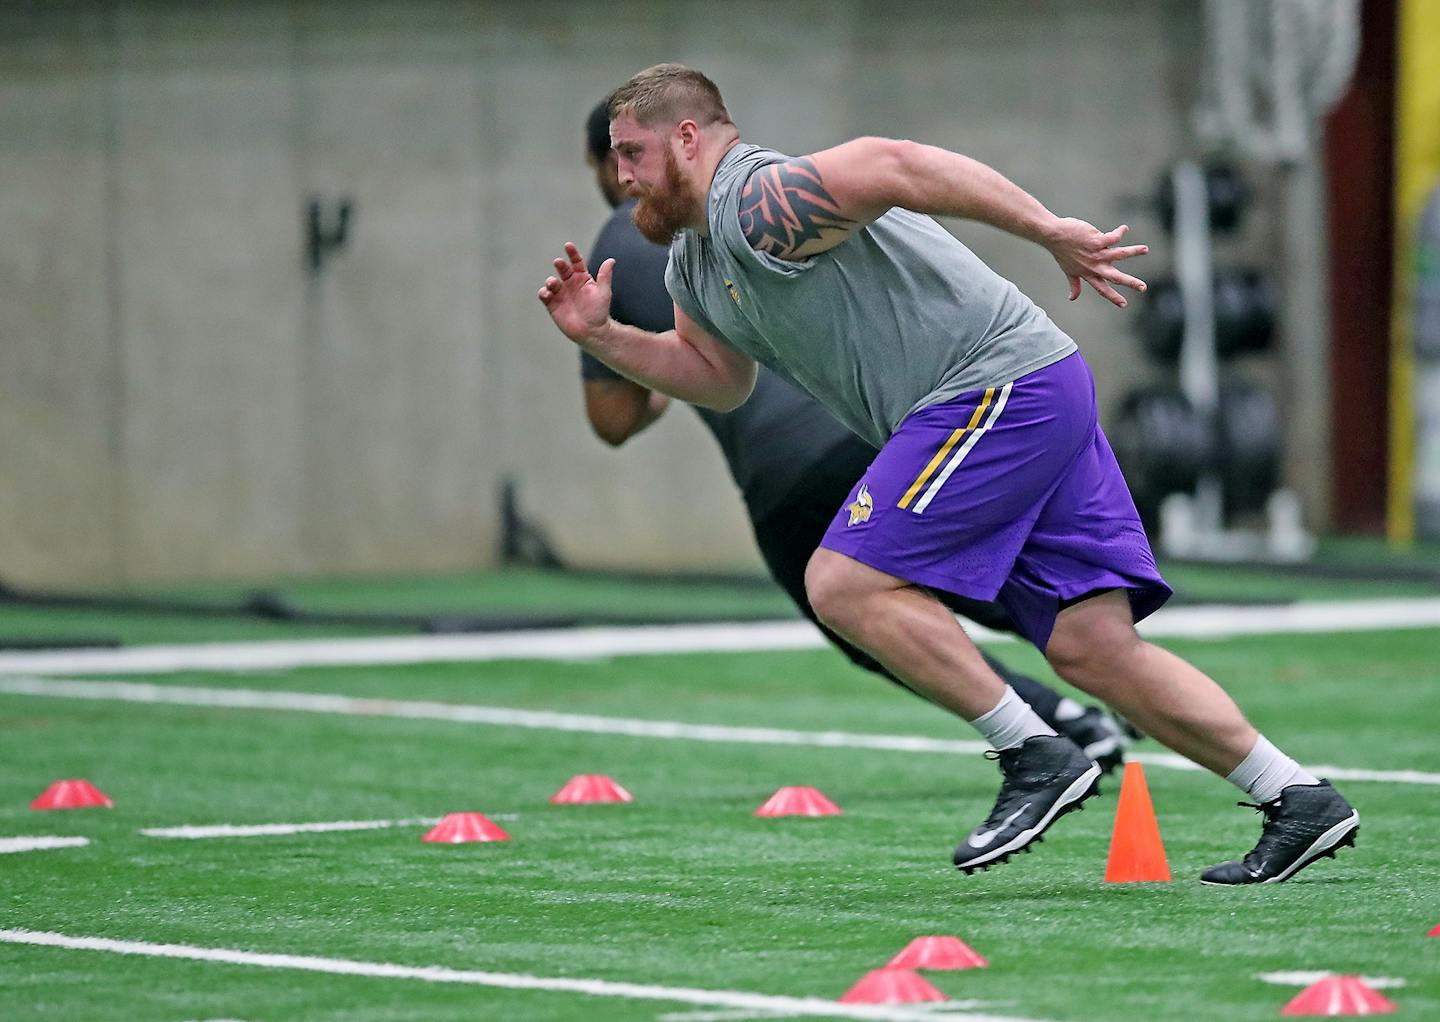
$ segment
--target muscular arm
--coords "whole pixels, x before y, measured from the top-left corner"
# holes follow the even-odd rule
[[[586,379],[582,381],[584,398],[587,417],[595,434],[611,446],[618,447],[653,423],[667,408],[670,400],[667,396],[622,378],[612,379]]]
[[[719,411],[731,411],[746,400],[754,386],[757,371],[755,362],[712,336],[675,307],[675,330],[652,333],[616,322],[609,314],[614,260],[606,260],[592,279],[577,246],[566,244],[566,258],[554,260],[556,275],[547,279],[538,294],[555,324],[569,339],[629,379],[670,396]]]
[[[1078,296],[1082,278],[1114,304],[1126,304],[1111,284],[1144,290],[1143,282],[1115,268],[1114,262],[1149,251],[1145,246],[1114,247],[1127,228],[1103,233],[1084,221],[1055,216],[1038,200],[989,166],[955,152],[908,141],[863,137],[828,150],[762,167],[752,174],[741,196],[740,226],[751,247],[784,260],[804,260],[838,245],[895,206],[930,215],[961,217],[986,223],[1046,247],[1071,281],[1071,299]]]
[[[611,320],[601,332],[577,340],[578,344],[600,360],[633,381],[683,401],[723,412],[732,411],[747,399],[754,387],[757,371],[755,362],[719,341],[684,315],[677,305],[675,312],[676,329],[657,334]]]

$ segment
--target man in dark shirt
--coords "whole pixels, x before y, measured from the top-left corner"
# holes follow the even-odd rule
[[[817,402],[761,367],[752,396],[729,414],[692,406],[718,443],[745,503],[758,546],[771,575],[801,611],[855,664],[900,684],[878,661],[822,626],[807,599],[804,580],[806,564],[853,487],[875,456],[875,449],[839,423]],[[673,302],[663,283],[668,250],[645,239],[631,221],[634,199],[626,199],[616,173],[606,103],[599,104],[587,121],[587,161],[595,171],[598,188],[614,210],[592,247],[593,264],[615,259],[610,315],[619,322],[657,333],[674,328]],[[1055,730],[1069,737],[1108,772],[1122,761],[1126,739],[1116,722],[1100,707],[1083,707],[1033,678],[1015,673],[987,655],[990,666]],[[587,416],[597,435],[617,447],[663,415],[670,399],[621,376],[587,353],[581,352],[581,371]],[[1000,607],[949,594],[937,594],[955,612],[995,630],[1014,631],[1011,621]]]

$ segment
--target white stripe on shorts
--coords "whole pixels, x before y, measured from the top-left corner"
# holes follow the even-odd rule
[[[971,432],[957,451],[952,456],[915,505],[911,511],[917,515],[923,513],[940,489],[957,468],[982,436],[997,420],[1005,406],[1014,382],[1004,384],[991,411],[981,426]]]

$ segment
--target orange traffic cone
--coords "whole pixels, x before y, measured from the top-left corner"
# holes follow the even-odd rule
[[[1141,764],[1132,760],[1126,763],[1118,803],[1105,877],[1107,883],[1171,881],[1171,873],[1166,860],[1160,833]]]

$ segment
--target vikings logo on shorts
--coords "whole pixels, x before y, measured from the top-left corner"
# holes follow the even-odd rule
[[[869,520],[873,507],[873,502],[866,485],[862,484],[858,493],[856,500],[847,506],[848,511],[850,512],[848,526],[852,526]]]

